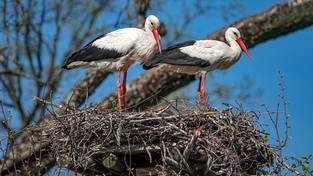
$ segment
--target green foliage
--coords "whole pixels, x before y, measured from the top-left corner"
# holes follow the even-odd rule
[[[290,162],[292,167],[295,169],[297,169],[297,168],[301,170],[302,170],[302,171],[304,175],[308,174],[312,175],[313,173],[313,168],[310,168],[310,163],[312,166],[313,156],[311,153],[309,156],[302,156],[301,158],[297,158],[290,156],[291,157],[287,156],[286,155],[285,160]]]

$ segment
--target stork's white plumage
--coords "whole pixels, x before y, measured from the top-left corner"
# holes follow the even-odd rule
[[[151,59],[150,59],[143,64],[143,69],[149,69],[157,66],[161,69],[165,69],[177,72],[191,74],[199,74],[198,101],[198,105],[203,101],[206,106],[205,91],[205,86],[206,73],[213,70],[218,69],[224,70],[227,69],[236,63],[239,59],[243,50],[251,60],[251,56],[242,40],[239,30],[233,27],[231,27],[226,30],[225,35],[226,40],[228,44],[220,41],[212,40],[194,40],[181,43],[171,46],[163,50],[161,55],[157,54]]]
[[[126,111],[126,100],[125,96],[126,90],[126,85],[127,71],[130,65],[137,61],[141,63],[154,56],[157,51],[161,52],[160,39],[159,40],[158,27],[161,25],[157,17],[153,15],[151,15],[146,18],[145,25],[145,31],[137,28],[125,28],[114,31],[100,36],[95,39],[86,45],[81,49],[75,52],[69,57],[66,59],[64,65],[61,67],[65,69],[70,69],[80,67],[90,67],[100,69],[104,69],[110,71],[117,71],[118,75],[117,84],[119,109],[121,112],[121,98],[123,95],[123,101],[124,111]],[[124,71],[124,75],[122,88],[122,92],[121,94],[120,73],[122,71]]]

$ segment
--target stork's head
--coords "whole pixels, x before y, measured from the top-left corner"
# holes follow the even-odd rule
[[[233,27],[231,27],[227,29],[225,35],[227,40],[228,39],[236,41],[241,48],[247,55],[251,60],[252,58],[242,39],[241,35],[238,29]]]
[[[161,52],[160,38],[158,33],[158,29],[160,25],[160,21],[159,20],[156,16],[152,15],[149,15],[146,19],[145,24],[145,28],[146,30],[150,30],[152,33],[154,37],[157,44],[157,46],[159,50],[160,54]]]

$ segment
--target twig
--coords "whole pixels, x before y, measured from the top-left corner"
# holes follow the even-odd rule
[[[121,120],[118,125],[117,134],[116,133],[117,146],[120,146],[121,144],[120,139],[121,141],[121,133],[124,121],[125,120]]]
[[[275,153],[273,153],[273,155],[277,161],[278,162],[294,173],[299,176],[305,176],[302,174],[297,170],[285,162],[281,159],[281,156],[280,156]]]
[[[183,130],[180,128],[179,128],[175,125],[171,123],[165,123],[170,127],[172,127],[176,130],[184,134],[184,135],[189,134]]]
[[[191,175],[194,175],[192,170],[191,169],[189,165],[183,156],[180,151],[176,146],[175,149],[181,161],[187,170]]]
[[[51,105],[52,106],[60,109],[65,111],[67,109],[62,106],[63,105],[58,105],[46,100],[40,98],[36,96],[34,96],[33,101],[40,102],[47,105]]]
[[[185,160],[188,160],[192,149],[195,147],[197,139],[200,137],[201,133],[201,132],[197,130],[193,136],[192,137],[192,138],[186,147],[183,152],[183,156]]]
[[[168,105],[157,113],[156,114],[158,115],[163,113],[169,109],[169,108],[173,105],[169,104]]]
[[[180,163],[179,163],[173,159],[168,157],[165,157],[165,162],[181,170],[185,170],[184,165]]]

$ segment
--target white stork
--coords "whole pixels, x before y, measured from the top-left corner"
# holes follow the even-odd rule
[[[205,90],[205,85],[206,73],[213,70],[218,69],[224,70],[227,69],[236,63],[239,59],[243,50],[247,55],[251,59],[252,59],[250,54],[247,49],[241,37],[239,30],[233,27],[231,27],[226,30],[225,35],[226,40],[228,44],[220,41],[212,40],[195,40],[183,42],[169,47],[163,50],[161,55],[157,54],[151,59],[147,60],[143,65],[143,69],[149,69],[157,66],[161,69],[165,69],[177,72],[189,74],[195,74],[199,75],[198,98],[198,105],[199,107],[202,101],[206,107]]]
[[[116,84],[118,93],[118,99],[119,111],[122,111],[121,98],[123,95],[123,103],[124,111],[126,111],[126,99],[125,95],[126,91],[126,85],[127,71],[130,65],[137,61],[137,62],[142,63],[153,56],[157,51],[161,52],[160,39],[159,40],[158,28],[160,25],[159,19],[155,15],[151,15],[146,18],[145,25],[145,31],[137,28],[125,28],[114,31],[100,36],[90,42],[81,49],[75,52],[69,57],[65,61],[64,65],[61,67],[64,69],[70,69],[80,67],[91,67],[99,69],[104,69],[110,71],[118,71],[118,76]],[[122,93],[121,91],[120,74],[122,70],[124,72],[124,76],[122,86]]]

